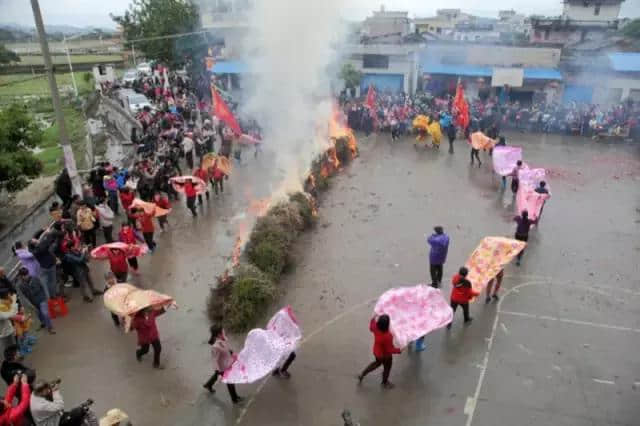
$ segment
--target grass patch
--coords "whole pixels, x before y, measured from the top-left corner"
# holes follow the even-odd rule
[[[72,64],[120,62],[123,58],[122,55],[70,55]],[[39,55],[23,55],[19,58],[22,60],[15,65],[43,65],[44,63],[43,56]],[[67,55],[52,55],[52,61],[54,65],[61,64],[68,64]]]
[[[40,75],[38,79],[29,74],[11,74],[7,75],[0,75],[0,101],[6,101],[2,98],[13,97],[18,97],[32,95],[50,97],[49,83],[46,75]],[[56,74],[56,80],[59,90],[72,90],[72,79],[70,73]],[[86,93],[93,90],[93,82],[87,82],[82,76],[82,72],[74,73],[79,93]]]
[[[39,147],[44,150],[35,155],[43,164],[43,175],[48,176],[55,175],[63,168],[62,151],[60,145],[58,124],[54,123],[52,126],[44,131],[42,143]],[[64,106],[64,112],[66,128],[73,148],[78,169],[82,169],[86,167],[85,163],[86,141],[86,130],[84,117],[81,111],[71,106]]]

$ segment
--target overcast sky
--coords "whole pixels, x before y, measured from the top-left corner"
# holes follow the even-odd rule
[[[379,9],[381,4],[385,4],[387,10],[408,10],[412,16],[430,16],[439,8],[460,8],[465,11],[484,16],[497,16],[497,10],[512,8],[526,14],[559,15],[562,8],[562,0],[404,0],[345,0],[345,5],[355,4],[359,5],[349,7],[348,17],[352,19],[357,18],[364,18],[373,9]],[[39,0],[45,24],[81,26],[115,27],[109,16],[109,13],[122,14],[127,7],[131,0]],[[0,23],[15,23],[29,26],[33,26],[33,19],[29,0],[0,0]],[[640,0],[626,0],[623,4],[621,16],[626,17],[640,17]],[[318,1],[316,0],[297,0],[301,1]]]

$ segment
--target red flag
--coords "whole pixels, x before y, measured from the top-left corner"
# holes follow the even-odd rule
[[[470,120],[469,111],[469,107],[467,102],[464,97],[464,90],[461,83],[458,83],[455,97],[454,101],[454,105],[457,111],[456,124],[464,130],[468,127]]]
[[[213,113],[220,120],[228,125],[236,135],[241,135],[242,131],[235,117],[229,108],[213,86],[212,86],[211,90],[212,94],[213,106]]]
[[[373,86],[374,85],[370,85],[368,91],[365,103],[372,111],[375,108],[376,94],[375,90]]]

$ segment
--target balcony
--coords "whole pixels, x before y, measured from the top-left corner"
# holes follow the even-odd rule
[[[560,17],[554,18],[535,18],[531,18],[531,26],[535,29],[565,30],[587,29],[618,30],[619,20],[610,21],[584,20],[573,20]]]

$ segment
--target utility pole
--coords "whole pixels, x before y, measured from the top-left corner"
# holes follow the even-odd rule
[[[63,36],[63,41],[65,49],[68,62],[69,69],[71,74],[74,91],[75,96],[77,99],[78,95],[78,91],[72,65],[71,57],[70,56],[70,52],[67,43],[66,35]]]
[[[63,151],[63,155],[66,168],[72,183],[73,193],[80,195],[82,194],[82,189],[71,144],[67,135],[63,112],[56,81],[45,31],[38,0],[31,0],[31,4],[34,16],[35,23],[39,38],[42,53],[50,87],[51,96],[56,119],[58,125],[60,141]]]

